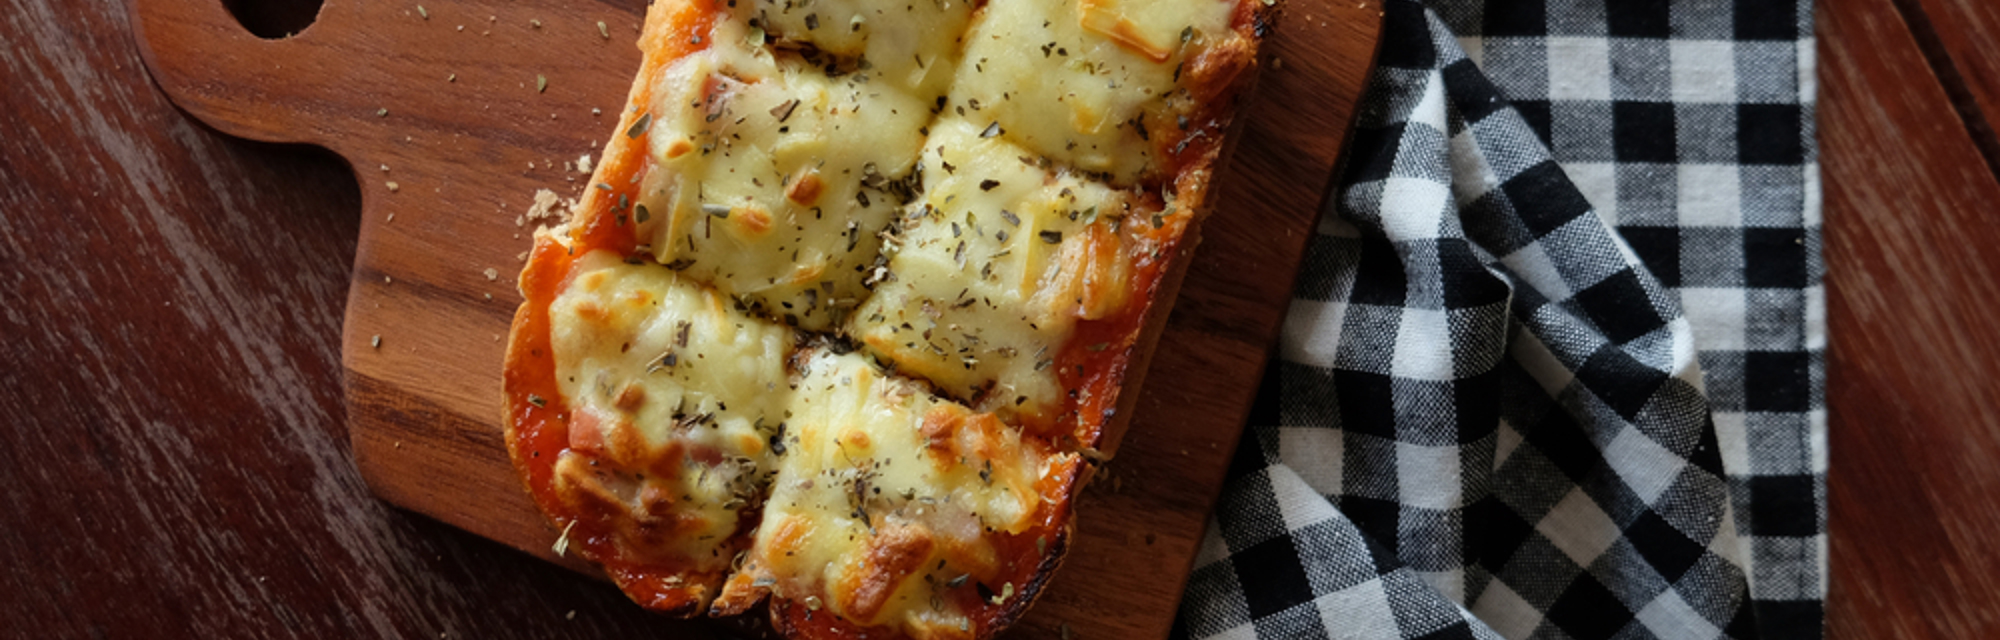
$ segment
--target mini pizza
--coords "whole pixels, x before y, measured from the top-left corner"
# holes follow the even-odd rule
[[[536,232],[504,364],[506,444],[529,492],[560,533],[558,546],[597,563],[639,605],[679,617],[737,615],[762,607],[788,638],[990,638],[1019,617],[1049,581],[1065,551],[1081,486],[1114,447],[1204,211],[1236,102],[1255,74],[1255,49],[1274,11],[1264,0],[814,0],[661,0],[650,8],[640,42],[644,60],[619,123],[568,221]]]

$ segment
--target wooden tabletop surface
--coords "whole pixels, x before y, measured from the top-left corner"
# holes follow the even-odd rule
[[[0,286],[0,413],[13,418],[0,432],[0,611],[10,615],[0,637],[685,637],[687,629],[637,611],[610,587],[382,503],[369,495],[355,469],[343,424],[338,339],[358,226],[359,193],[348,167],[324,152],[243,142],[205,129],[168,104],[140,65],[120,2],[0,1]],[[1987,42],[2000,28],[2000,4],[1979,0],[1819,0],[1819,123],[1828,275],[1831,561],[1828,635],[1836,638],[1985,637],[2000,631],[2000,473],[2000,335],[1987,319],[2000,288],[2000,150],[2000,55]]]

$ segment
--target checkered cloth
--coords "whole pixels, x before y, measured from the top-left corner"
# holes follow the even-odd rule
[[[1816,638],[1821,634],[1825,571],[1823,316],[1810,0],[1432,0],[1388,0],[1383,47],[1326,215],[1309,249],[1276,359],[1196,563],[1175,630],[1182,638]]]

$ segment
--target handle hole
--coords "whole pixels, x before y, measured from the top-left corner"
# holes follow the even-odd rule
[[[261,38],[269,40],[283,39],[298,35],[314,23],[323,4],[323,0],[222,0],[223,4],[244,28]]]

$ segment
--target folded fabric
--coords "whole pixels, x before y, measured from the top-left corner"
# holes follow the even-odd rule
[[[1309,248],[1279,350],[1189,582],[1174,635],[1191,638],[1818,638],[1825,590],[1823,311],[1809,1],[1727,0],[1602,3],[1561,0],[1451,0],[1386,2],[1384,45],[1319,231]]]

